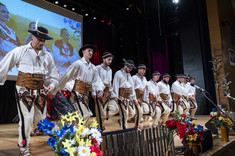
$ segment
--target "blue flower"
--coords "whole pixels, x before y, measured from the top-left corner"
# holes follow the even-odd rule
[[[55,144],[57,141],[57,140],[53,138],[49,138],[47,142],[50,146],[54,148]]]
[[[58,135],[56,136],[60,138],[63,137],[65,135],[66,131],[62,129],[63,130],[57,130],[56,135]]]
[[[52,131],[48,130],[47,130],[45,134],[48,135],[52,135]]]
[[[68,23],[71,24],[72,22],[71,18],[70,20],[69,18]]]
[[[212,108],[212,112],[216,112],[217,110],[217,108]]]
[[[64,19],[64,23],[67,23],[67,19],[65,17]]]
[[[52,122],[48,122],[46,124],[45,122],[45,127],[47,130],[51,130],[54,126],[55,128],[55,124]]]
[[[197,127],[199,131],[203,131],[204,130],[203,126],[199,125],[197,125]]]
[[[69,124],[65,124],[67,125],[64,125],[63,130],[67,131],[67,129],[69,133],[74,133],[74,126]]]
[[[194,131],[197,132],[200,130],[198,128],[194,128]]]
[[[63,130],[65,130],[65,131],[69,129],[69,124],[65,124],[67,125],[64,125]]]
[[[67,148],[62,148],[60,152],[61,152],[61,156],[69,156],[69,152],[68,154],[65,150]]]
[[[191,121],[190,120],[186,120],[186,123],[191,123]]]
[[[81,28],[81,23],[77,22],[76,24],[76,28]]]
[[[37,127],[38,125],[38,129],[39,131],[43,131],[44,133],[44,125],[40,122],[38,122]]]

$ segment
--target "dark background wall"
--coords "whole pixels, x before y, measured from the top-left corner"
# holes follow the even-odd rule
[[[209,91],[214,99],[213,76],[209,61],[211,57],[208,33],[207,19],[205,3],[203,0],[181,0],[180,5],[173,5],[171,0],[165,0],[161,1],[151,0],[148,1],[142,0],[137,1],[133,1],[135,7],[130,8],[130,13],[115,16],[118,11],[109,13],[113,15],[112,24],[110,25],[84,17],[83,36],[84,40],[84,44],[89,43],[96,45],[98,49],[93,58],[92,62],[96,65],[102,62],[100,58],[103,52],[108,51],[112,52],[115,56],[112,66],[113,72],[114,73],[122,67],[122,59],[133,59],[136,65],[143,63],[147,65],[149,69],[146,74],[147,79],[151,79],[151,73],[156,70],[160,71],[162,74],[166,72],[172,75],[171,83],[175,80],[174,75],[181,73],[186,73],[196,77],[196,84]],[[0,123],[4,123],[11,122],[17,113],[14,95],[14,86],[15,82],[7,81],[5,85],[0,87]],[[199,110],[196,114],[208,114],[210,111],[211,105],[198,93]],[[136,70],[132,70],[132,74],[136,74]],[[93,108],[93,104],[89,105]]]

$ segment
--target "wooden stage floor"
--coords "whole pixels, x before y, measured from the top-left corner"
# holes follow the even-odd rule
[[[19,155],[20,151],[19,152],[19,147],[17,146],[18,134],[18,124],[13,123],[15,124],[0,124],[0,156],[14,156]],[[30,147],[29,147],[31,155],[36,156],[54,156],[53,152],[47,143],[48,136],[32,136],[30,142]],[[106,129],[104,132],[112,131],[116,130],[120,130],[119,124],[117,123],[118,117],[114,117],[107,120],[105,121],[105,125]],[[206,115],[200,115],[195,117],[197,118],[196,122],[204,126],[205,124],[209,119],[209,115],[205,116]],[[225,145],[227,145],[225,143],[221,143],[219,139],[218,139],[214,141],[214,143],[218,142],[220,146],[215,146],[212,150],[202,155],[210,155],[221,148]],[[145,123],[141,123],[140,128],[148,127],[152,126],[150,122],[143,122]],[[175,137],[175,146],[181,146],[181,143],[178,137]],[[129,123],[128,126],[129,128],[134,127],[134,123]],[[232,139],[230,136],[230,140],[235,140],[235,136],[232,136]],[[92,120],[93,119],[88,120],[91,122]]]

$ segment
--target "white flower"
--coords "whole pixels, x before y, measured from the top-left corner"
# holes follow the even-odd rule
[[[101,143],[103,139],[100,137],[101,138],[97,138],[96,140],[99,146],[100,144]]]
[[[84,137],[90,134],[89,129],[87,128],[85,128],[81,133],[82,136]]]
[[[188,112],[186,112],[186,116],[190,116],[190,113]]]
[[[223,118],[224,117],[219,117],[220,122]]]
[[[90,131],[91,136],[97,140],[97,139],[101,137],[101,135],[100,131],[96,128],[91,128]]]
[[[71,140],[70,141],[71,145],[73,145],[77,142],[75,141],[77,140],[73,139]]]
[[[79,146],[78,149],[78,156],[89,156],[91,151],[91,149],[87,146]]]
[[[212,116],[216,116],[217,114],[217,112],[214,112]]]
[[[210,115],[212,115],[212,117],[214,112],[210,112]]]

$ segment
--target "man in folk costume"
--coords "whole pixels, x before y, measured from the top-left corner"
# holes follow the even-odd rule
[[[133,105],[138,105],[138,102],[136,98],[133,81],[130,73],[133,68],[136,68],[133,61],[131,60],[125,60],[124,58],[124,67],[120,70],[117,71],[114,76],[113,83],[113,90],[111,96],[117,100],[120,108],[121,117],[121,121],[120,121],[122,129],[126,129],[127,127],[127,120],[132,118],[135,116],[136,112],[135,106]]]
[[[105,87],[103,91],[103,97],[101,98],[96,98],[95,100],[97,105],[96,106],[96,117],[100,124],[99,125],[103,130],[105,129],[104,124],[104,120],[109,118],[115,115],[119,112],[119,108],[117,103],[112,97],[111,99],[112,86],[111,88],[112,78],[112,70],[110,67],[111,64],[114,56],[110,52],[106,52],[102,54],[103,63],[97,66],[96,67],[97,71],[102,82]]]
[[[182,74],[180,74],[176,76],[177,80],[172,84],[171,91],[174,105],[175,103],[177,107],[176,111],[177,111],[181,114],[186,113],[187,109],[186,103],[188,102],[182,102],[182,96],[186,94],[185,89],[182,84],[183,83],[185,78],[187,78]]]
[[[161,75],[158,71],[156,71],[152,73],[152,78],[149,82],[148,80],[147,87],[145,97],[148,103],[148,105],[147,106],[144,102],[143,105],[143,113],[145,116],[147,115],[153,118],[153,125],[154,127],[158,125],[161,115],[161,109],[162,109],[159,102],[161,102],[161,97],[159,95],[157,84],[157,82],[159,79]]]
[[[191,96],[189,92],[189,85],[191,85],[187,82],[189,81],[188,78],[189,80],[189,75],[187,74],[184,75],[185,78],[183,80],[182,85],[184,89],[184,92],[182,92],[181,102],[183,102],[186,107],[186,111],[185,109],[184,114],[189,113],[190,109],[190,104],[189,99]]]
[[[196,120],[195,115],[196,112],[198,107],[197,105],[196,98],[196,88],[190,85],[195,83],[195,79],[194,77],[190,77],[189,80],[188,84],[189,92],[190,95],[189,100],[191,107],[191,118],[194,120]]]
[[[168,73],[163,74],[163,79],[157,84],[158,88],[159,94],[162,100],[162,106],[164,109],[163,114],[162,112],[161,122],[164,123],[167,121],[171,111],[172,111],[171,107],[173,106],[172,103],[172,99],[171,95],[169,82],[170,76]]]
[[[16,87],[17,107],[20,121],[19,122],[19,139],[18,144],[21,148],[29,145],[30,137],[30,133],[33,127],[32,126],[36,127],[38,122],[46,117],[46,98],[47,94],[52,92],[55,86],[58,82],[58,75],[54,61],[51,56],[47,51],[43,50],[43,46],[46,40],[51,40],[52,38],[48,36],[48,30],[43,27],[38,27],[34,30],[28,30],[32,35],[33,41],[24,46],[18,47],[14,49],[5,56],[0,64],[0,85],[3,85],[6,80],[8,71],[16,65],[19,73],[16,83]]]
[[[96,96],[97,93],[98,98],[102,97],[103,95],[104,84],[101,82],[97,71],[95,65],[93,65],[90,61],[93,55],[96,51],[96,47],[92,46],[94,45],[87,44],[82,47],[79,51],[79,56],[80,54],[81,59],[76,61],[71,65],[69,67],[61,77],[60,77],[58,85],[56,86],[56,90],[52,93],[55,95],[57,91],[58,91],[64,88],[67,82],[74,78],[75,78],[75,83],[73,89],[71,93],[70,102],[73,106],[75,110],[79,112],[84,118],[85,123],[87,124],[88,119],[92,116],[92,113],[89,107],[89,100],[88,96],[90,91],[92,94],[92,96]]]
[[[139,125],[139,123],[143,115],[143,104],[144,100],[146,105],[146,99],[145,101],[144,97],[146,90],[147,84],[147,80],[145,76],[144,76],[146,72],[146,68],[147,69],[145,65],[144,64],[140,64],[137,68],[138,69],[138,73],[135,74],[137,75],[132,76],[133,81],[134,85],[135,93],[136,93],[136,97],[138,101],[138,105],[136,105],[136,107],[138,110],[138,112],[136,120],[136,125]]]

